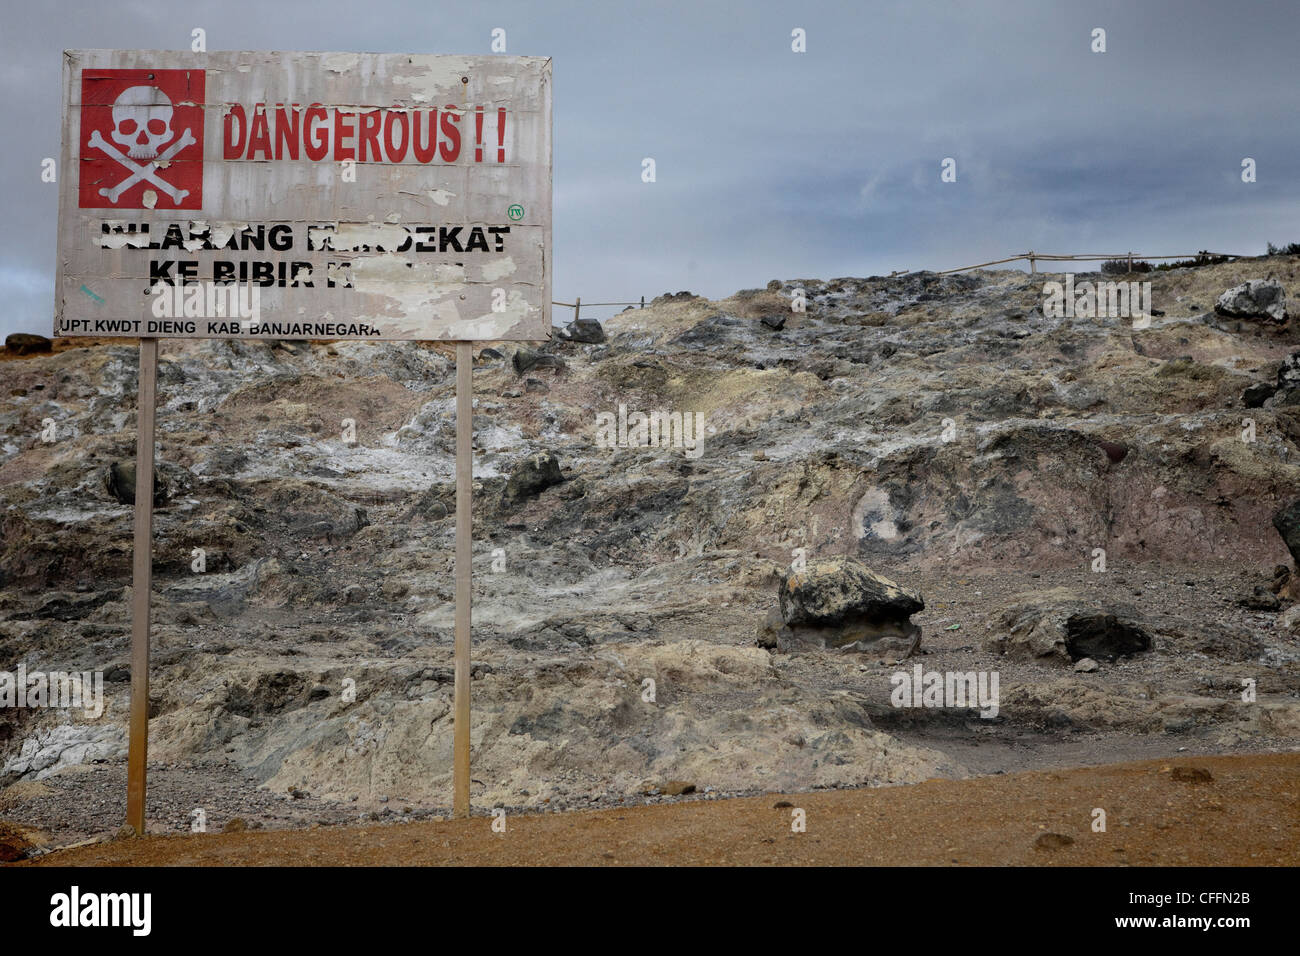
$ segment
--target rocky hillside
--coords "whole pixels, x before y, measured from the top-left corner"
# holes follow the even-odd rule
[[[1043,308],[1046,278],[1015,271],[779,282],[716,302],[679,293],[535,348],[484,348],[475,360],[474,800],[477,806],[556,807],[773,790],[879,784],[1174,753],[1294,749],[1300,737],[1300,615],[1285,537],[1300,526],[1273,516],[1300,495],[1300,337],[1271,284],[1219,300],[1234,285],[1270,277],[1292,290],[1298,257],[1274,257],[1129,277],[1153,282],[1154,319],[1054,317]],[[454,365],[445,349],[422,344],[166,342],[160,363],[151,747],[156,825],[188,829],[193,808],[206,807],[210,826],[239,814],[290,823],[445,810],[450,801],[454,502]],[[108,706],[100,718],[59,710],[0,708],[0,814],[55,834],[92,833],[120,824],[127,703],[136,351],[132,344],[62,345],[0,363],[0,670],[103,671]],[[1001,702],[993,718],[972,707],[896,708],[892,674],[923,670],[999,673]],[[652,415],[666,442],[646,448],[640,415]],[[840,598],[805,587],[823,574]]]

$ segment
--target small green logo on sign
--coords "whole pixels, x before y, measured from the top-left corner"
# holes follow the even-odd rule
[[[523,218],[524,214],[524,208],[518,204],[512,204],[507,210],[509,218],[513,221],[517,221]]]

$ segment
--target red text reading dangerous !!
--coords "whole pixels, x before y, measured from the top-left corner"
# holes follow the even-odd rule
[[[462,158],[463,140],[472,133],[472,149],[466,150],[465,161],[506,163],[506,109],[465,108],[449,105],[442,109],[381,108],[362,110],[311,104],[257,104],[249,112],[240,104],[228,105],[223,124],[223,159],[267,160],[352,161],[367,163],[454,163]]]

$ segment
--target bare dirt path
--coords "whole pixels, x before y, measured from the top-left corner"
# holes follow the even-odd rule
[[[1300,865],[1300,753],[1162,759],[1052,772],[1031,772],[958,781],[934,780],[910,786],[779,795],[596,811],[509,816],[504,834],[493,832],[491,818],[377,826],[156,837],[99,844],[53,853],[22,865],[170,865],[193,866],[306,865],[848,865]],[[1106,832],[1093,832],[1094,808],[1106,811]],[[795,810],[806,813],[806,832],[791,831]]]

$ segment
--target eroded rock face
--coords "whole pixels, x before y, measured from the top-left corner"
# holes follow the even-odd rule
[[[1225,291],[1217,300],[1215,308],[1220,315],[1231,317],[1264,319],[1279,323],[1286,321],[1287,315],[1285,290],[1279,281],[1272,279],[1253,279]]]
[[[1123,320],[1044,318],[1041,279],[1016,270],[772,282],[764,292],[715,302],[681,295],[610,318],[602,346],[497,347],[511,362],[482,352],[474,372],[474,802],[573,807],[638,795],[669,779],[744,790],[897,782],[965,771],[899,729],[962,716],[891,707],[888,661],[905,656],[923,625],[927,671],[1000,670],[1004,726],[1207,736],[1231,742],[1300,733],[1294,583],[1275,588],[1281,609],[1236,603],[1289,555],[1271,519],[1300,489],[1300,431],[1294,330],[1205,320],[1203,302],[1278,265],[1273,260],[1151,274],[1162,320],[1142,330]],[[159,369],[158,456],[169,497],[155,512],[152,757],[186,771],[216,759],[281,796],[292,786],[346,808],[389,794],[445,809],[451,772],[455,403],[453,364],[445,348],[415,343],[268,344],[164,341]],[[0,710],[0,784],[101,759],[120,768],[128,690],[132,508],[104,486],[109,464],[133,461],[137,349],[129,344],[60,349],[0,363],[0,665],[105,671],[105,732],[56,712]],[[607,447],[597,439],[597,414],[691,414],[703,427],[694,458],[675,445]],[[1071,589],[1076,611],[1035,626],[1026,612],[1025,653],[990,654],[979,626],[991,618],[1004,641],[1003,608],[1052,605],[1029,591],[1036,573]],[[814,569],[829,559],[844,590],[794,587],[800,623],[788,624],[772,594],[798,547]],[[1155,637],[1153,650],[1122,656],[1135,642],[1090,615],[1109,613]],[[1068,660],[1101,633],[1097,672],[1076,673]],[[1228,662],[1248,662],[1261,698],[1248,706]],[[1258,441],[1242,441],[1242,393],[1263,383],[1252,395]],[[1123,573],[1090,574],[1086,556],[1100,546]]]
[[[920,647],[923,629],[907,619],[875,622],[853,622],[840,625],[824,626],[797,625],[789,629],[790,634],[778,643],[778,648],[787,653],[808,650],[833,649],[845,652],[861,652],[892,660],[908,657]]]

